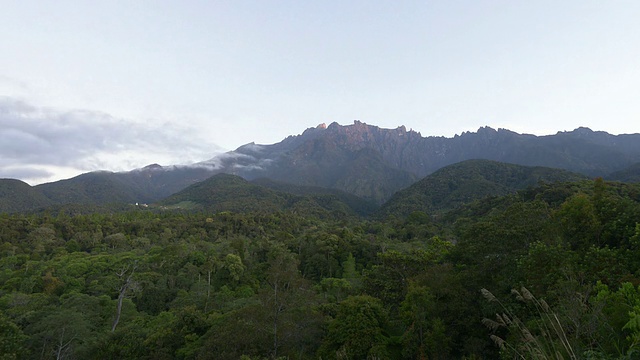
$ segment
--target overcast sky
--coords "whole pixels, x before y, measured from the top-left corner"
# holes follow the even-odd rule
[[[128,170],[152,163],[185,164],[206,159],[249,142],[270,144],[322,123],[350,124],[356,119],[388,129],[404,125],[426,135],[450,136],[486,126],[542,135],[584,126],[617,134],[640,132],[640,1],[592,0],[503,0],[373,1],[369,0],[277,1],[264,0],[194,1],[65,1],[0,0],[0,177],[20,178],[32,184],[70,177],[89,170]]]

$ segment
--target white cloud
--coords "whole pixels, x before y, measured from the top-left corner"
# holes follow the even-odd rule
[[[59,179],[70,174],[98,170],[123,171],[153,163],[176,164],[190,164],[203,159],[210,158],[222,151],[219,147],[207,141],[206,136],[197,128],[170,123],[143,123],[113,117],[108,114],[98,112],[81,110],[69,110],[65,111],[32,105],[9,97],[0,97],[0,177],[16,178],[32,183]]]

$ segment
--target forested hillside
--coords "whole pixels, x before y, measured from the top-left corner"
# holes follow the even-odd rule
[[[289,211],[304,215],[322,218],[327,217],[355,217],[366,213],[365,200],[353,201],[356,196],[337,196],[331,193],[307,189],[305,195],[297,195],[289,192],[276,190],[268,187],[250,183],[238,176],[225,174],[218,174],[204,181],[193,185],[169,197],[158,203],[162,208],[196,210],[212,212],[228,211],[239,212],[266,212]],[[303,191],[300,186],[297,190]]]
[[[379,220],[339,216],[317,216],[294,209],[189,212],[137,207],[123,212],[70,214],[63,210],[38,214],[0,214],[0,352],[6,359],[362,359],[541,358],[554,358],[629,359],[637,357],[640,340],[640,185],[597,180],[539,184],[504,196],[495,196],[466,203],[436,217],[426,212],[391,213]]]
[[[380,209],[379,214],[386,215],[390,214],[406,216],[415,211],[421,211],[433,214],[442,213],[468,203],[488,197],[503,196],[538,184],[584,180],[585,176],[564,170],[542,167],[532,167],[502,163],[494,161],[474,159],[460,162],[441,169],[393,195]]]
[[[40,207],[46,207],[52,205],[52,202],[45,196],[27,184],[19,180],[11,179],[0,179],[0,212],[18,212],[31,210]]]

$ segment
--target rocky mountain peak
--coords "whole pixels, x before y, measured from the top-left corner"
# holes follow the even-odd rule
[[[163,168],[162,166],[156,163],[145,166],[145,167],[142,168],[142,170],[162,170]]]
[[[594,133],[594,131],[587,127],[579,127],[573,131],[575,134],[582,135],[589,135]]]

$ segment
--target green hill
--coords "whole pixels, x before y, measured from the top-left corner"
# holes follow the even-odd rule
[[[128,203],[143,202],[147,200],[140,197],[139,192],[129,185],[120,180],[116,173],[106,172],[93,172],[86,173],[70,179],[39,185],[35,187],[55,204],[61,205],[66,204],[93,204],[100,205],[114,203]]]
[[[0,179],[0,212],[20,212],[49,206],[51,203],[49,199],[29,185],[19,180],[11,179]]]
[[[340,190],[315,186],[305,186],[275,181],[267,178],[262,178],[251,181],[251,183],[269,188],[273,190],[284,192],[300,196],[310,196],[319,202],[331,202],[338,201],[345,204],[359,215],[366,216],[372,213],[378,209],[376,205],[370,201],[365,200],[359,197]]]
[[[531,167],[486,160],[467,160],[441,169],[405,189],[398,192],[386,203],[382,206],[378,214],[383,216],[387,215],[406,216],[415,211],[421,211],[427,213],[442,212],[485,197],[506,195],[542,182],[558,182],[584,180],[585,176],[564,170],[542,167]]]
[[[204,181],[194,184],[156,204],[168,209],[201,210],[216,212],[230,211],[235,212],[267,212],[292,211],[300,214],[315,215],[323,217],[332,214],[339,216],[357,216],[356,212],[337,197],[324,194],[319,194],[302,196],[272,189],[251,183],[238,176],[226,174],[218,174]]]
[[[640,182],[640,162],[627,168],[613,173],[608,176],[607,175],[607,179],[612,181],[631,182]]]

